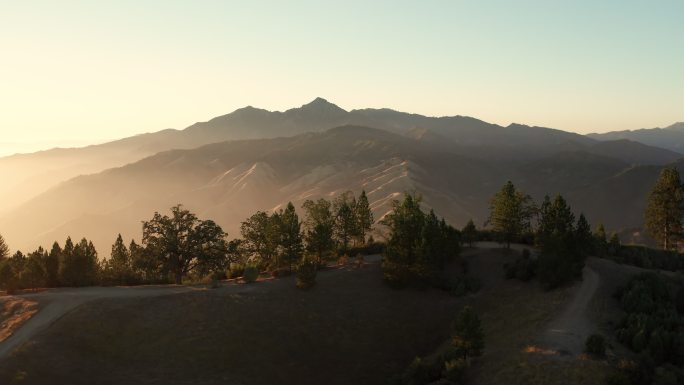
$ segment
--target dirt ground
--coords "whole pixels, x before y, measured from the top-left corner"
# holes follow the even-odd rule
[[[590,360],[578,352],[583,336],[573,335],[571,344],[565,344],[567,334],[555,333],[563,338],[549,339],[550,331],[562,329],[584,334],[601,327],[611,292],[602,277],[615,269],[608,260],[590,261],[584,281],[563,289],[544,292],[535,281],[527,283],[503,278],[503,264],[515,258],[519,251],[502,251],[495,244],[463,251],[471,273],[482,281],[482,289],[473,295],[457,299],[437,290],[392,290],[382,284],[380,267],[374,263],[360,270],[342,269],[319,273],[318,286],[307,292],[296,290],[292,277],[250,285],[244,291],[228,286],[213,290],[150,288],[150,292],[85,299],[52,321],[52,327],[38,326],[31,335],[0,363],[0,383],[37,384],[89,384],[95,382],[105,384],[302,384],[315,383],[338,384],[383,384],[390,376],[403,370],[414,357],[430,354],[443,345],[449,335],[451,322],[464,304],[471,304],[481,316],[486,337],[485,354],[469,368],[468,383],[476,384],[600,384],[609,367],[605,361]]]

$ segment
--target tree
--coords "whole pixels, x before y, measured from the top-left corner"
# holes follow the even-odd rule
[[[351,192],[347,191],[339,196],[333,201],[334,223],[334,233],[343,254],[347,253],[350,241],[354,235],[358,233],[355,215],[355,210],[356,202],[355,198]]]
[[[279,213],[280,238],[279,240],[282,258],[280,259],[287,264],[291,272],[293,264],[301,258],[303,250],[303,243],[301,231],[301,224],[297,215],[293,204],[290,201],[285,209]]]
[[[592,243],[592,236],[590,232],[590,227],[585,217],[582,214],[576,224],[570,207],[561,195],[557,195],[553,201],[546,196],[540,210],[539,226],[537,233],[537,241],[541,246],[541,251],[537,265],[539,280],[546,289],[552,289],[576,277],[581,277],[586,257],[591,250]]]
[[[477,238],[477,230],[475,225],[472,219],[470,219],[461,231],[461,238],[463,242],[472,248],[474,243]]]
[[[365,190],[363,190],[355,206],[356,230],[357,241],[363,246],[366,242],[366,235],[371,231],[374,221],[373,214],[371,210]]]
[[[420,207],[421,198],[410,194],[405,194],[403,202],[394,200],[392,204],[393,210],[385,216],[381,223],[389,228],[389,236],[383,259],[383,274],[386,282],[394,286],[404,286],[411,283],[426,284],[434,283],[443,270],[446,263],[452,258],[458,255],[460,240],[458,231],[438,218],[432,210],[426,215]]]
[[[453,325],[452,340],[452,345],[458,349],[463,353],[463,358],[467,360],[470,356],[479,356],[484,348],[484,334],[479,317],[470,306],[466,306],[459,314]]]
[[[594,249],[598,255],[603,256],[607,253],[607,238],[605,229],[603,224],[599,224],[596,229],[593,235],[594,243]]]
[[[319,199],[318,201],[306,200],[303,205],[305,212],[304,226],[305,230],[304,238],[306,243],[306,247],[308,251],[315,254],[319,265],[322,264],[323,256],[332,251],[334,247],[333,235],[334,227],[334,218],[331,209],[331,202],[324,199]]]
[[[139,245],[133,239],[128,247],[133,273],[137,278],[149,283],[166,282],[167,278],[163,271],[162,261],[157,258],[151,253],[147,252],[145,248]]]
[[[530,229],[530,222],[535,210],[531,197],[517,190],[511,181],[508,181],[496,195],[491,199],[490,206],[490,216],[488,222],[492,227],[495,232],[499,233],[505,243],[507,248],[510,248],[510,243],[525,232]]]
[[[0,261],[9,257],[10,252],[9,247],[6,243],[5,239],[0,234]]]
[[[252,259],[258,259],[260,263],[266,267],[273,265],[273,261],[276,257],[278,241],[277,242],[278,230],[275,224],[279,219],[264,212],[259,211],[245,221],[241,224],[241,233],[244,240],[243,246]]]
[[[39,287],[43,287],[46,283],[46,274],[43,261],[48,256],[41,246],[39,249],[28,255],[26,263],[21,274],[23,286],[34,289]]]
[[[227,245],[225,238],[226,234],[217,224],[210,220],[200,220],[190,211],[183,209],[180,204],[171,208],[171,216],[163,215],[156,212],[151,220],[143,222],[143,244],[149,252],[158,259],[165,270],[171,273],[176,284],[182,283],[182,278],[192,270],[199,267],[215,266],[225,264]]]
[[[49,287],[55,287],[59,285],[59,267],[62,250],[58,243],[59,242],[54,242],[50,252],[49,252],[45,258],[44,265],[46,277],[46,285]]]
[[[111,273],[111,278],[120,284],[128,284],[132,277],[131,260],[131,256],[129,251],[124,243],[122,236],[119,233],[118,236],[114,244],[113,244],[110,258],[108,262],[108,267]]]
[[[645,212],[646,226],[649,233],[655,238],[662,243],[663,249],[668,250],[676,248],[677,241],[681,239],[682,219],[684,216],[684,194],[679,173],[675,168],[665,168],[661,172],[659,177],[655,185],[648,198],[647,207]]]

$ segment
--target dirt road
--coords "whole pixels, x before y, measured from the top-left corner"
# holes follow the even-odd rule
[[[583,273],[583,279],[573,295],[572,299],[562,313],[550,322],[548,327],[545,329],[540,341],[540,345],[545,348],[555,351],[561,356],[575,356],[581,354],[583,351],[586,338],[595,331],[596,327],[589,317],[588,312],[588,307],[600,284],[600,276],[591,266],[592,258],[589,258],[584,268]]]

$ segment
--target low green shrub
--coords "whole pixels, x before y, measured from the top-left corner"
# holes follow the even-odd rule
[[[521,257],[517,258],[513,263],[504,265],[505,275],[507,279],[512,279],[514,278],[526,282],[530,280],[535,276],[537,268],[537,260],[532,258],[531,258],[529,249],[524,249],[522,253]]]
[[[248,266],[244,268],[243,276],[243,280],[247,283],[251,283],[255,282],[258,278],[259,274],[259,269],[255,266]]]
[[[316,262],[312,261],[302,261],[298,266],[297,270],[296,283],[297,287],[304,290],[309,289],[316,284],[317,266]]]
[[[593,355],[601,357],[605,356],[606,350],[606,343],[605,339],[602,335],[596,334],[591,334],[587,339],[585,343],[585,352]]]
[[[227,274],[228,278],[232,279],[240,277],[243,275],[245,269],[245,265],[238,263],[232,262],[234,263],[230,263],[229,268]]]

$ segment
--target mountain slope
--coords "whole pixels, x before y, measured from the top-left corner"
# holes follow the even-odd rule
[[[676,123],[665,128],[640,129],[636,130],[615,131],[606,133],[596,134],[589,134],[588,137],[601,141],[608,140],[621,140],[625,139],[642,143],[647,145],[667,149],[684,155],[684,123]]]

